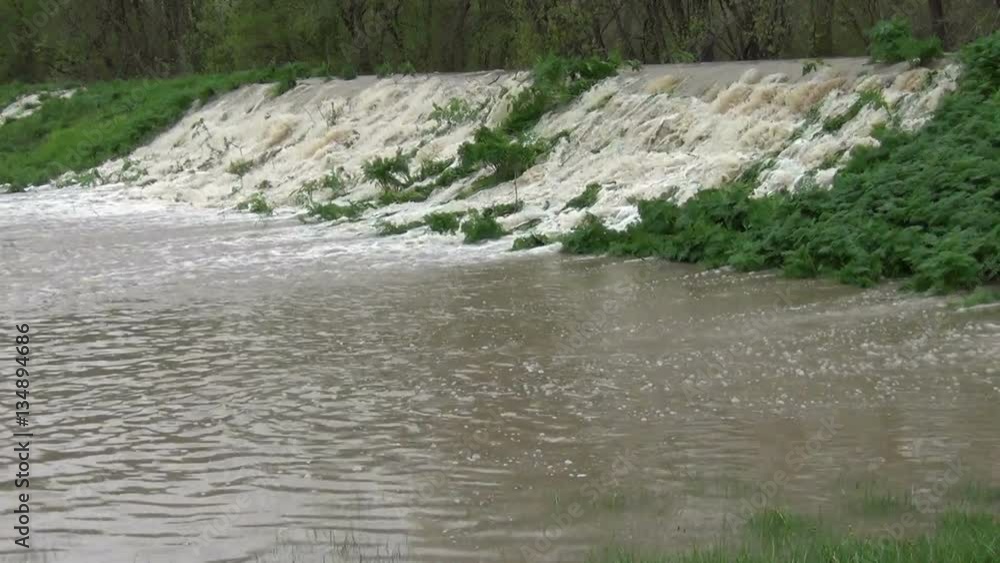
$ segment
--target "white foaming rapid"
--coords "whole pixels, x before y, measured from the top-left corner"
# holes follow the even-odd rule
[[[860,59],[838,59],[803,77],[801,61],[654,66],[603,81],[565,108],[545,116],[533,133],[545,137],[570,132],[544,157],[515,182],[524,210],[501,220],[508,229],[531,223],[541,233],[566,232],[589,211],[619,228],[636,219],[634,200],[673,193],[680,199],[733,178],[752,163],[767,159],[774,163],[761,177],[760,194],[811,184],[828,185],[852,147],[878,142],[870,136],[874,126],[891,121],[905,128],[917,128],[931,116],[943,95],[955,88],[959,67],[948,63],[935,70],[868,66]],[[302,185],[340,168],[351,181],[339,202],[368,200],[378,194],[379,186],[363,179],[362,165],[375,157],[415,151],[414,169],[422,159],[452,158],[479,126],[499,124],[515,94],[530,81],[528,73],[486,73],[304,82],[276,98],[270,85],[247,86],[191,111],[182,121],[126,158],[101,165],[98,177],[113,180],[131,198],[156,198],[203,207],[231,208],[257,191],[274,204],[292,206]],[[514,183],[508,182],[461,200],[455,198],[476,176],[435,191],[426,202],[391,205],[368,210],[359,226],[369,227],[382,220],[400,223],[418,220],[429,212],[466,210],[514,201]],[[482,110],[474,120],[446,130],[429,117],[436,106],[444,106],[454,97]],[[837,131],[824,131],[823,120],[845,113],[863,92],[880,91],[886,107],[870,103]],[[565,203],[595,181],[604,186],[595,205],[586,210],[564,210]],[[242,178],[230,172],[233,162],[253,162]]]

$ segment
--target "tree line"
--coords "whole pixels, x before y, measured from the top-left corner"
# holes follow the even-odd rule
[[[573,56],[616,54],[645,63],[694,62],[861,55],[866,51],[866,30],[882,19],[904,18],[919,36],[937,36],[950,48],[1000,28],[1000,0],[0,0],[0,81],[99,80],[240,70],[301,62],[333,69],[348,66],[364,74],[389,64],[425,72],[525,67],[545,52]]]

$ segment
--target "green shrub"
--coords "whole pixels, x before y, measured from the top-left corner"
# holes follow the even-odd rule
[[[505,217],[521,211],[524,207],[523,201],[519,201],[511,203],[496,204],[483,209],[482,214],[489,217]]]
[[[475,173],[477,169],[474,165],[470,165],[459,163],[459,165],[451,167],[442,172],[434,182],[435,187],[446,187],[451,185],[457,181],[465,178]]]
[[[506,233],[493,216],[486,216],[477,211],[472,211],[461,224],[461,230],[464,235],[464,242],[468,244],[474,243],[486,240],[495,240],[503,237]]]
[[[396,74],[409,75],[413,75],[417,74],[416,68],[414,66],[410,61],[405,61],[399,65],[396,70]]]
[[[353,203],[346,205],[340,205],[331,202],[329,203],[314,203],[309,206],[307,212],[308,216],[321,221],[335,221],[341,219],[347,219],[352,220],[358,218],[364,210],[364,205]]]
[[[435,212],[429,214],[424,217],[424,222],[432,232],[443,234],[452,234],[458,231],[460,227],[460,221],[461,213],[457,212]]]
[[[390,222],[384,222],[378,224],[377,233],[380,236],[390,236],[403,234],[416,228],[423,226],[423,222],[418,221],[399,224],[394,224]]]
[[[915,38],[907,21],[901,18],[879,21],[869,32],[869,53],[873,62],[888,63],[895,63],[907,61],[916,61],[923,64],[942,55],[943,51],[940,39],[934,37],[922,40]]]
[[[438,176],[448,169],[453,164],[454,160],[453,158],[449,159],[442,159],[438,160],[430,159],[421,161],[416,181],[423,181]]]
[[[337,197],[343,194],[346,190],[348,185],[349,177],[341,167],[337,169],[329,171],[321,180],[319,186],[327,190],[331,193],[331,197]]]
[[[549,237],[539,234],[533,233],[528,235],[516,238],[512,245],[512,251],[520,251],[545,246],[551,243]]]
[[[428,186],[422,186],[418,188],[406,189],[398,191],[382,191],[377,198],[379,205],[388,205],[402,203],[421,202],[426,200],[429,196],[434,187],[432,184]]]
[[[321,178],[304,182],[301,188],[294,193],[301,198],[303,203],[307,204],[312,201],[313,194],[321,190],[328,190],[328,199],[333,199],[342,195],[346,192],[350,176],[345,173],[342,167],[329,171],[326,175]]]
[[[993,34],[963,47],[960,55],[964,65],[962,79],[962,87],[964,91],[981,96],[988,97],[1000,90],[1000,67],[997,63],[1000,59],[1000,33],[993,32]]]
[[[227,167],[226,171],[231,174],[241,177],[241,178],[250,172],[256,164],[252,160],[242,159],[238,159],[231,162]]]
[[[805,76],[814,72],[818,70],[818,68],[822,66],[826,66],[826,63],[821,59],[813,59],[802,62],[802,76]]]
[[[273,97],[278,97],[291,90],[297,86],[297,82],[294,76],[288,75],[282,77],[274,86],[272,90]]]
[[[890,109],[881,92],[877,90],[867,90],[860,93],[858,98],[844,113],[831,117],[824,121],[823,126],[823,130],[829,133],[840,130],[844,125],[852,120],[866,107],[870,106],[883,108],[889,111]]]
[[[394,73],[392,64],[388,62],[383,62],[375,67],[375,73],[378,78],[385,78],[390,76]]]
[[[1000,290],[980,288],[965,297],[958,303],[963,307],[971,307],[989,304],[1000,303]]]
[[[476,118],[478,112],[466,101],[460,98],[452,97],[443,107],[433,103],[433,109],[428,118],[438,123],[436,129],[440,132],[445,132],[450,130],[457,126],[471,121]]]
[[[540,60],[535,66],[532,76],[532,85],[521,91],[512,103],[510,112],[498,129],[483,127],[476,131],[473,141],[465,143],[459,149],[460,166],[448,170],[439,180],[439,185],[446,185],[472,174],[486,165],[493,173],[459,195],[465,198],[478,191],[515,179],[532,166],[540,156],[547,152],[557,140],[569,134],[564,132],[550,140],[532,141],[524,138],[524,134],[536,125],[543,115],[571,101],[603,79],[615,75],[620,62],[614,59],[572,59],[550,56]]]
[[[690,64],[696,62],[697,60],[696,56],[691,52],[683,50],[675,50],[670,55],[670,62],[674,64]]]
[[[610,252],[613,246],[621,237],[620,233],[607,228],[596,216],[588,214],[574,229],[562,237],[562,250],[567,253],[574,254],[598,254]]]
[[[594,205],[598,198],[602,187],[596,183],[591,183],[586,186],[583,193],[569,200],[563,209],[583,209],[588,208]]]
[[[339,68],[336,73],[338,77],[344,80],[355,80],[358,76],[358,72],[356,67],[352,64],[348,62],[344,62]]]
[[[264,216],[269,216],[273,215],[274,209],[272,205],[267,201],[263,194],[257,193],[235,206],[237,210],[244,211]]]
[[[364,163],[362,169],[365,179],[377,183],[386,191],[400,191],[411,185],[413,180],[410,176],[409,165],[413,155],[405,154],[399,149],[393,157],[377,157]]]
[[[508,135],[521,134],[533,128],[540,120],[545,113],[552,111],[570,102],[602,80],[616,75],[621,61],[614,59],[585,58],[573,59],[550,55],[540,59],[535,65],[532,75],[532,85],[521,91],[513,102],[510,112],[499,128]]]
[[[459,150],[459,157],[464,168],[478,168],[484,166],[490,167],[493,172],[492,176],[498,183],[515,179],[533,165],[538,157],[546,151],[546,147],[540,143],[523,143],[498,130],[486,128],[480,128],[475,134],[473,143],[464,143]]]

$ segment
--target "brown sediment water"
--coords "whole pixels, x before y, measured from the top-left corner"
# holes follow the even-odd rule
[[[5,540],[0,555],[21,560],[89,563],[127,561],[581,561],[588,550],[614,540],[679,550],[717,534],[762,500],[814,513],[840,504],[859,484],[873,481],[919,493],[933,490],[948,469],[958,467],[961,480],[999,484],[1000,308],[958,309],[946,299],[911,296],[892,287],[862,290],[824,281],[796,281],[770,273],[747,275],[651,261],[567,258],[546,250],[524,254],[498,253],[510,240],[480,247],[461,246],[456,237],[367,238],[278,218],[266,221],[144,202],[122,202],[115,191],[41,191],[0,199],[0,250],[5,273],[0,301],[6,322],[32,324],[34,443],[31,559]],[[12,484],[4,480],[3,497],[13,498]]]

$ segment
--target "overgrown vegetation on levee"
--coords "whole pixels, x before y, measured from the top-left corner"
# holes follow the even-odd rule
[[[948,96],[928,124],[913,133],[885,127],[874,133],[880,145],[855,149],[829,189],[814,188],[753,198],[759,166],[726,185],[702,191],[679,205],[670,198],[638,202],[640,220],[622,232],[608,228],[591,215],[562,240],[566,253],[605,253],[634,256],[657,256],[677,261],[703,263],[709,266],[731,266],[742,271],[777,268],[794,277],[828,276],[849,284],[869,286],[886,279],[907,278],[912,289],[945,292],[971,288],[1000,279],[1000,32],[967,45],[961,52],[964,71],[957,90]]]

